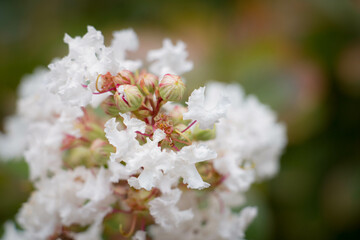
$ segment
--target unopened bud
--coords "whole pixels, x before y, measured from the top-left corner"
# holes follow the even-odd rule
[[[192,134],[192,136],[194,140],[199,141],[207,141],[215,138],[216,136],[216,128],[210,129],[206,129],[204,130],[199,128],[199,126],[197,126],[193,129]]]
[[[134,80],[134,76],[132,72],[127,70],[121,70],[114,78],[113,76],[113,80],[116,85],[132,84]]]
[[[123,113],[137,110],[141,105],[144,98],[144,97],[138,88],[138,87],[131,85],[122,85],[118,87],[117,91],[114,96],[115,102],[119,110]]]
[[[119,116],[119,110],[115,103],[114,97],[109,97],[105,99],[101,104],[102,109],[104,110],[106,114],[110,115],[111,117],[115,117]]]
[[[179,76],[170,74],[166,74],[161,81],[159,85],[159,89],[160,95],[164,100],[169,101],[180,101],[183,95],[185,90],[185,86],[183,82]]]
[[[77,147],[70,149],[64,160],[67,166],[73,168],[77,166],[83,165],[88,166],[90,165],[92,155],[91,151],[87,148],[82,146],[78,147]]]
[[[145,93],[153,93],[158,84],[158,78],[156,75],[149,73],[144,73],[140,75],[137,81],[137,83]]]

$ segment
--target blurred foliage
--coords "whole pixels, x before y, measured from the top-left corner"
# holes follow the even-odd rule
[[[134,28],[140,38],[140,50],[134,57],[144,57],[147,50],[160,47],[162,38],[169,37],[174,40],[181,39],[187,43],[190,55],[195,64],[195,69],[186,75],[189,88],[194,88],[212,79],[227,82],[240,82],[247,92],[257,95],[262,102],[271,105],[279,114],[279,118],[288,126],[289,144],[281,162],[281,171],[274,179],[255,185],[248,197],[250,204],[259,206],[259,215],[248,231],[247,239],[360,239],[360,233],[360,63],[360,0],[309,0],[239,1],[205,0],[152,1],[140,0],[136,1],[108,0],[101,1],[69,0],[2,0],[0,4],[0,70],[2,74],[0,92],[0,115],[1,119],[15,111],[16,87],[24,74],[31,73],[38,65],[46,66],[54,57],[65,56],[67,49],[62,40],[65,32],[73,36],[85,34],[86,25],[92,25],[103,32],[109,43],[112,31],[128,27]],[[26,180],[26,165],[22,162],[0,163],[0,223],[14,216],[21,203],[25,201],[32,187]]]

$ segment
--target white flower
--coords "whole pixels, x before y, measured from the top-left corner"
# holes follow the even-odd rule
[[[255,170],[251,164],[243,164],[243,160],[240,154],[236,154],[231,152],[224,152],[224,156],[218,158],[214,160],[214,168],[221,174],[226,177],[223,184],[230,190],[234,192],[243,192],[247,191],[255,180]]]
[[[69,57],[74,58],[79,58],[84,61],[88,62],[92,62],[96,63],[98,61],[98,57],[96,55],[101,53],[101,49],[104,43],[104,38],[101,32],[96,30],[93,26],[88,26],[87,28],[88,32],[82,37],[78,37],[72,38],[66,33],[63,41],[68,44],[69,48]]]
[[[63,101],[68,104],[74,106],[85,106],[91,103],[95,106],[99,104],[99,97],[93,94],[96,90],[96,80],[99,74],[104,74],[108,72],[115,74],[123,69],[134,70],[138,69],[141,65],[141,61],[134,61],[126,59],[126,51],[131,50],[136,50],[138,46],[138,41],[134,32],[130,29],[114,33],[114,39],[110,47],[104,46],[104,39],[101,32],[88,25],[88,32],[82,37],[72,38],[66,34],[64,40],[69,46],[69,54],[63,58],[55,61],[49,65],[50,70],[48,86],[52,92],[58,94]],[[100,101],[104,99],[100,98]],[[92,100],[94,98],[97,100]]]
[[[126,160],[128,168],[132,170],[138,170],[142,168],[140,174],[137,178],[131,177],[128,181],[130,186],[138,189],[143,188],[149,191],[154,187],[158,186],[162,180],[162,176],[173,167],[169,158],[171,155],[166,152],[162,152],[160,147],[158,147],[158,142],[162,140],[166,136],[162,130],[156,130],[153,137],[153,140],[148,140],[146,144],[139,146],[136,152],[134,152],[133,156]]]
[[[188,107],[188,112],[184,113],[183,116],[184,119],[189,119],[196,120],[199,124],[200,128],[205,129],[209,128],[213,128],[213,125],[218,122],[219,119],[225,116],[227,109],[229,106],[229,100],[224,95],[215,105],[213,104],[209,105],[210,102],[207,102],[208,99],[205,99],[205,87],[201,87],[193,91],[187,103]],[[222,94],[219,90],[217,94]]]
[[[179,210],[176,205],[181,197],[181,190],[177,189],[172,190],[172,191],[162,195],[162,196],[155,199],[149,202],[151,215],[155,218],[155,222],[161,226],[165,229],[170,231],[172,229],[178,226],[181,222],[189,220],[193,217],[193,215],[190,209],[186,210]]]
[[[48,79],[49,71],[42,69],[37,69],[34,73],[23,78],[19,88],[19,99],[17,105],[17,114],[11,118],[11,122],[6,122],[5,127],[8,133],[7,135],[0,135],[0,153],[4,156],[14,157],[23,154],[27,148],[26,155],[30,152],[41,155],[41,151],[49,155],[49,161],[41,161],[40,158],[33,160],[39,163],[42,169],[52,164],[50,160],[53,158],[53,149],[58,152],[62,139],[65,134],[76,134],[73,123],[75,119],[82,115],[81,109],[64,105],[58,95],[49,92],[45,85]],[[34,174],[32,169],[30,175],[34,177],[38,177],[42,174]],[[31,166],[33,159],[26,159]],[[54,163],[59,167],[60,162]],[[33,148],[33,146],[38,146],[38,148]],[[47,145],[50,149],[46,148]]]
[[[29,201],[23,205],[17,217],[18,221],[28,234],[34,239],[45,239],[54,233],[56,229],[64,225],[79,224],[83,226],[99,221],[98,219],[102,217],[110,210],[109,206],[114,201],[109,180],[109,174],[106,169],[101,169],[97,172],[91,172],[83,167],[79,167],[71,171],[58,171],[51,179],[43,179],[35,185],[38,190],[33,193]]]
[[[124,29],[126,30],[117,31],[113,33],[113,39],[111,43],[111,47],[113,51],[115,62],[117,63],[120,68],[119,70],[124,69],[131,70],[129,71],[134,71],[140,68],[142,64],[140,60],[133,61],[129,60],[126,59],[126,51],[134,51],[138,49],[139,43],[136,33],[131,29]]]
[[[149,51],[147,57],[148,61],[153,62],[150,66],[149,70],[155,74],[159,75],[160,79],[162,79],[162,76],[169,73],[171,74],[180,75],[186,72],[191,71],[193,67],[193,63],[191,61],[187,61],[188,54],[186,50],[186,45],[182,41],[178,41],[176,45],[172,45],[171,39],[163,39],[163,46],[161,49],[153,50]]]
[[[138,188],[144,188],[149,191],[153,187],[159,187],[163,192],[167,192],[171,185],[164,185],[164,182],[172,183],[177,181],[177,179],[183,178],[183,183],[187,184],[187,188],[198,189],[208,188],[209,184],[203,181],[195,166],[196,163],[212,159],[216,157],[216,153],[208,148],[204,145],[193,145],[183,148],[178,152],[161,151],[161,148],[156,145],[164,136],[161,130],[157,130],[154,135],[154,141],[150,141],[141,147],[141,149],[136,153],[131,161],[128,161],[130,167],[134,167],[134,169],[143,168],[138,178],[133,177],[129,179],[129,185]]]
[[[109,160],[108,163],[108,167],[112,174],[110,181],[114,183],[118,182],[120,180],[127,180],[132,173],[122,164],[121,163]]]
[[[226,177],[223,183],[232,191],[246,191],[255,180],[273,176],[277,172],[279,159],[281,153],[286,141],[285,130],[282,124],[277,123],[275,115],[269,108],[259,102],[256,98],[252,96],[245,98],[242,90],[239,85],[229,85],[217,83],[212,83],[207,86],[209,95],[207,99],[215,99],[218,95],[218,91],[227,91],[231,100],[231,105],[227,113],[227,117],[220,120],[216,128],[216,138],[212,141],[211,146],[218,152],[219,157],[213,161],[215,169]]]
[[[60,148],[63,137],[63,132],[59,124],[53,125],[50,123],[42,122],[36,123],[38,124],[33,124],[29,127],[27,136],[28,144],[28,149],[24,152],[25,159],[29,166],[30,172],[30,177],[33,181],[38,178],[46,177],[50,172],[55,172],[61,168],[62,164],[62,154]]]
[[[81,190],[77,192],[77,196],[86,199],[91,200],[95,202],[101,201],[112,194],[112,191],[109,184],[109,172],[104,168],[100,168],[100,169],[97,174],[96,178],[92,177],[89,177]]]
[[[125,159],[127,155],[133,154],[140,144],[135,138],[137,134],[136,135],[136,131],[143,132],[145,131],[146,124],[140,120],[134,118],[130,118],[129,114],[120,114],[124,119],[124,123],[127,128],[122,130],[118,129],[120,123],[117,123],[115,118],[108,120],[105,125],[105,130],[106,136],[110,144],[116,147],[116,152],[111,154],[110,159],[112,162],[117,160],[121,161]]]
[[[180,240],[182,239],[197,240],[207,239],[212,240],[225,240],[242,239],[244,236],[244,232],[255,216],[257,212],[256,208],[252,207],[246,207],[238,214],[231,213],[231,210],[221,198],[222,192],[217,192],[207,193],[205,199],[207,207],[205,208],[200,208],[198,196],[193,192],[185,192],[179,201],[179,207],[186,209],[192,208],[193,218],[190,220],[185,220],[178,223],[175,228],[171,228],[167,225],[153,225],[150,229],[150,234],[154,240],[165,240],[169,239]],[[162,214],[167,214],[166,210],[162,210]]]
[[[28,236],[32,239],[45,239],[49,236],[53,234],[60,221],[59,217],[47,208],[46,204],[48,205],[53,203],[55,199],[49,198],[49,196],[46,200],[46,196],[43,196],[37,192],[31,194],[31,196],[27,203],[23,204],[17,216],[17,221],[22,227]]]
[[[245,207],[240,213],[236,215],[230,213],[226,214],[227,216],[222,218],[222,221],[219,222],[219,234],[222,238],[231,240],[232,239],[243,239],[245,235],[244,233],[249,224],[253,221],[257,214],[257,208],[255,207]]]
[[[60,168],[62,163],[60,147],[65,134],[77,135],[77,132],[74,127],[74,121],[83,114],[81,109],[64,105],[57,94],[51,93],[46,87],[46,83],[49,75],[49,71],[42,69],[37,69],[33,74],[25,77],[21,82],[19,90],[19,99],[17,105],[17,113],[12,119],[10,125],[6,126],[9,135],[0,135],[0,154],[14,157],[21,154],[25,154],[25,159],[28,163],[30,168],[30,175],[31,179],[46,176],[49,172],[53,172]]]
[[[210,186],[210,184],[204,182],[202,179],[195,166],[196,163],[216,158],[217,154],[212,150],[205,145],[197,144],[199,145],[193,144],[194,145],[184,147],[178,152],[176,154],[176,159],[174,163],[175,165],[172,172],[168,174],[170,174],[175,177],[175,176],[182,177],[184,182],[188,188],[197,189],[201,189],[206,188]]]
[[[91,74],[86,71],[87,67],[81,65],[68,57],[64,57],[64,58],[60,60],[56,60],[48,66],[50,70],[49,77],[50,80],[47,84],[51,92],[58,94],[62,101],[72,106],[84,106],[88,105],[91,101],[92,97],[92,89],[89,87],[85,87],[88,85],[92,86],[95,84],[96,78],[99,73],[95,73]]]
[[[184,182],[189,188],[200,189],[210,186],[202,180],[195,166],[195,163],[212,159],[216,157],[216,153],[208,148],[204,145],[193,145],[183,148],[178,152],[163,150],[158,146],[158,142],[162,140],[165,136],[161,130],[156,130],[152,140],[148,139],[144,145],[140,145],[136,138],[136,132],[144,132],[145,128],[145,123],[135,118],[131,118],[126,114],[120,114],[124,119],[124,123],[127,129],[119,130],[115,118],[109,120],[105,125],[106,136],[111,144],[116,148],[116,152],[111,154],[110,158],[112,162],[118,162],[118,164],[111,164],[110,169],[113,173],[112,181],[118,180],[133,173],[139,172],[139,177],[131,177],[128,181],[131,186],[138,189],[143,188],[150,191],[153,187],[160,187],[165,189],[182,177]],[[164,178],[168,179],[171,178],[170,185],[163,184]],[[119,165],[121,162],[125,162],[125,166]]]
[[[3,240],[22,239],[26,240],[56,238],[64,234],[76,240],[102,240],[104,217],[123,212],[133,216],[132,226],[129,230],[133,240],[145,240],[148,233],[140,229],[133,234],[140,224],[135,220],[139,217],[145,220],[152,216],[156,224],[150,228],[150,237],[154,239],[184,239],[195,240],[242,239],[246,229],[257,213],[257,208],[247,206],[239,213],[232,212],[232,207],[238,207],[245,202],[244,192],[257,180],[276,174],[280,154],[286,142],[285,127],[278,123],[274,113],[251,96],[246,98],[240,86],[214,83],[193,91],[187,103],[188,108],[170,103],[162,107],[164,101],[176,99],[166,95],[166,88],[178,83],[179,78],[158,84],[158,78],[165,74],[182,74],[192,69],[193,63],[187,60],[188,54],[182,41],[174,45],[166,38],[162,48],[148,52],[150,70],[160,76],[148,75],[145,70],[138,74],[141,61],[127,59],[127,52],[137,50],[139,43],[135,33],[132,29],[115,32],[110,46],[105,46],[103,34],[89,25],[85,36],[72,38],[66,34],[64,40],[69,45],[69,54],[63,58],[53,61],[48,70],[41,69],[23,79],[20,88],[16,115],[5,123],[6,134],[0,134],[0,157],[16,157],[23,153],[30,170],[30,179],[34,182],[35,189],[28,201],[21,208],[16,218],[23,231],[18,231],[11,222],[6,224]],[[217,128],[212,131],[187,131],[196,123],[201,129]],[[84,232],[73,232],[69,227],[73,225],[87,227]],[[107,120],[119,111],[127,113]],[[192,191],[209,187],[213,183],[207,191]],[[100,106],[104,112],[94,109]],[[201,177],[206,176],[208,184]],[[122,106],[124,98],[127,106]],[[91,156],[89,161],[82,159]]]
[[[121,162],[125,162],[129,155],[131,156],[136,150],[140,146],[139,142],[135,139],[136,135],[136,131],[144,132],[146,126],[144,122],[134,118],[130,118],[127,114],[120,114],[124,119],[124,123],[127,129],[119,129],[119,124],[114,117],[105,123],[105,129],[106,137],[111,145],[112,145],[116,148],[116,152],[110,154],[109,168],[112,173],[111,181],[116,182],[121,179],[127,179],[134,171],[124,166]]]
[[[88,26],[88,32],[82,37],[78,37],[72,38],[66,34],[64,40],[69,46],[69,54],[62,59],[56,61],[49,65],[50,71],[48,85],[51,91],[59,95],[65,103],[75,106],[85,106],[90,103],[92,96],[92,92],[95,91],[95,80],[99,74],[104,74],[108,71],[107,66],[112,63],[110,58],[111,50],[105,47],[103,37],[101,32],[90,26]],[[90,87],[83,87],[87,85]]]

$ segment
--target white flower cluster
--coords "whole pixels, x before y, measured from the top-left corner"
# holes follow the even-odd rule
[[[278,169],[280,155],[286,143],[285,127],[277,122],[275,114],[252,96],[246,97],[239,86],[213,83],[193,91],[186,106],[171,102],[170,98],[181,98],[184,84],[178,76],[192,69],[193,63],[187,60],[188,54],[182,41],[174,45],[167,38],[163,43],[163,48],[148,52],[149,72],[139,71],[142,64],[141,60],[128,60],[126,52],[138,50],[138,39],[131,29],[115,32],[111,46],[104,46],[103,34],[89,26],[88,31],[83,37],[70,38],[67,34],[64,40],[69,46],[69,55],[54,61],[47,70],[41,69],[23,80],[20,87],[17,114],[5,122],[6,134],[0,134],[0,157],[4,159],[24,157],[29,166],[31,179],[36,187],[28,202],[24,203],[16,218],[22,230],[17,230],[12,223],[6,222],[4,240],[24,239],[29,240],[55,239],[98,240],[104,234],[127,237],[137,240],[151,239],[243,239],[245,230],[257,214],[257,207],[246,207],[237,214],[230,209],[245,204],[244,194],[253,182],[275,175]],[[107,221],[116,221],[121,230],[103,232]],[[166,83],[160,80],[166,75]]]

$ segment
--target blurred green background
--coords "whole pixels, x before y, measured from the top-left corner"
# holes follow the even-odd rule
[[[248,197],[250,204],[260,206],[259,215],[247,233],[247,239],[360,239],[360,0],[318,0],[226,1],[218,0],[138,1],[106,0],[101,1],[70,0],[1,0],[0,5],[0,114],[2,124],[4,117],[15,112],[16,104],[16,88],[22,76],[33,71],[38,66],[47,66],[53,58],[65,56],[68,50],[62,39],[65,32],[73,36],[85,34],[87,25],[92,25],[103,32],[109,44],[112,31],[132,27],[138,34],[140,42],[140,51],[133,56],[144,58],[148,49],[161,48],[161,41],[165,37],[186,42],[195,67],[193,71],[185,75],[190,89],[201,85],[210,80],[241,83],[247,92],[258,96],[261,101],[269,105],[278,112],[280,120],[287,124],[289,143],[281,161],[281,171],[274,179],[254,186]],[[27,168],[24,162],[0,163],[0,224],[13,217],[31,190],[31,184],[26,180]]]

